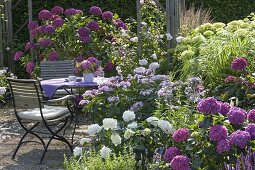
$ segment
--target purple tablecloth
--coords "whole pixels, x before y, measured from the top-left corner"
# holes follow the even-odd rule
[[[60,78],[58,79],[53,79],[45,80],[41,81],[41,85],[43,90],[47,96],[47,97],[51,98],[58,89],[63,88],[83,88],[96,87],[100,84],[108,80],[106,79],[108,78],[94,78],[94,82],[90,83],[80,82],[76,82],[76,84],[70,84],[67,80],[66,82],[66,78]]]

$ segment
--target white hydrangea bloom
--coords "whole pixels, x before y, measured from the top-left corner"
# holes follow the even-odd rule
[[[6,88],[4,87],[0,87],[0,95],[1,95],[5,94],[6,90]]]
[[[102,127],[97,124],[93,124],[89,126],[88,125],[88,130],[87,131],[89,135],[94,135],[100,132],[102,128]]]
[[[129,40],[132,42],[138,42],[138,37],[134,37]]]
[[[8,71],[5,70],[0,70],[0,76],[2,76]]]
[[[149,65],[149,69],[156,70],[158,67],[159,69],[159,64],[160,63],[154,62]]]
[[[83,145],[86,143],[90,143],[91,141],[91,139],[89,138],[83,138],[81,139],[80,140],[80,144]]]
[[[134,135],[136,133],[130,129],[127,129],[124,134],[124,138],[127,139],[128,139]]]
[[[134,120],[136,116],[134,112],[129,110],[124,112],[122,117],[125,122],[128,122]]]
[[[145,136],[149,135],[151,132],[152,131],[148,128],[146,128],[142,131],[142,135]]]
[[[156,60],[157,59],[157,55],[155,53],[151,55],[152,58]]]
[[[111,140],[114,145],[117,146],[120,144],[121,144],[121,137],[117,134],[112,134],[111,136]]]
[[[148,61],[145,59],[141,59],[143,60],[139,60],[139,65],[143,66],[148,64]]]
[[[125,29],[121,29],[120,32],[121,32],[121,36],[125,37],[125,36],[129,35],[127,34]]]
[[[105,146],[102,146],[104,147],[100,150],[100,154],[101,158],[104,158],[105,159],[111,155],[111,149]]]
[[[132,122],[130,125],[129,123],[127,127],[131,129],[136,129],[138,127],[136,122]]]
[[[75,147],[75,150],[74,148],[73,153],[74,157],[79,156],[82,154],[82,148],[80,147]]]
[[[176,37],[176,42],[178,43],[183,42],[181,41],[185,38],[181,36],[177,36],[179,37]]]
[[[166,33],[167,40],[169,40],[169,41],[173,39],[173,37],[170,33]]]
[[[108,130],[109,129],[116,129],[117,127],[117,120],[112,118],[106,118],[104,119],[103,120],[103,125],[102,125],[104,129]]]
[[[158,124],[159,119],[155,117],[148,117],[146,120],[146,122],[154,126],[157,126]]]
[[[158,127],[167,134],[173,134],[175,130],[169,122],[165,120],[159,120],[158,123]]]

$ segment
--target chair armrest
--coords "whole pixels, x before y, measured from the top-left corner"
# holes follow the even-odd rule
[[[48,102],[50,103],[55,102],[63,101],[71,99],[75,99],[75,95],[67,95],[65,96],[60,98],[48,100],[45,102],[49,103]]]

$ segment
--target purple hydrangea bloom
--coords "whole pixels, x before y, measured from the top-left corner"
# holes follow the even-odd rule
[[[238,125],[242,124],[245,121],[246,117],[246,111],[240,108],[234,107],[232,108],[231,108],[229,112],[227,114],[228,118],[230,123]]]
[[[38,19],[46,20],[51,19],[52,13],[50,11],[46,10],[42,10],[39,12]]]
[[[252,140],[255,139],[255,124],[249,124],[245,127],[245,131],[249,132],[250,135]]]
[[[177,130],[173,133],[172,137],[175,142],[179,142],[187,140],[187,139],[190,135],[189,130],[185,128],[182,128]]]
[[[21,51],[17,51],[14,56],[14,61],[17,61],[22,57],[24,53]]]
[[[254,122],[255,122],[255,109],[253,109],[248,112],[248,116],[247,117],[249,121]]]
[[[78,33],[80,37],[87,36],[91,35],[90,34],[90,30],[89,29],[85,27],[82,27],[78,29]]]
[[[87,70],[92,68],[92,63],[87,60],[84,60],[82,63],[82,69]]]
[[[207,97],[209,98],[203,99],[198,103],[197,108],[198,111],[203,113],[206,114],[217,114],[220,110],[220,106],[217,100],[216,99],[212,97]]]
[[[234,59],[234,60],[231,64],[232,71],[233,70],[241,70],[245,69],[248,64],[247,59],[245,58],[238,58]]]
[[[231,107],[229,104],[229,103],[219,101],[218,103],[220,104],[220,109],[219,113],[223,115],[226,115],[229,111]]]
[[[100,29],[98,22],[94,20],[90,21],[92,22],[87,23],[87,25],[86,26],[90,29],[94,31],[96,31]]]
[[[83,15],[83,11],[79,9],[76,9],[75,13],[76,11],[76,15],[77,14]]]
[[[59,53],[56,51],[51,51],[48,55],[48,60],[50,61],[54,61],[58,60],[59,56]]]
[[[94,57],[92,56],[87,59],[87,60],[94,65],[98,65],[99,61]]]
[[[90,14],[98,16],[101,16],[102,12],[101,8],[100,8],[96,6],[92,6],[89,11]]]
[[[58,18],[54,20],[53,21],[53,25],[55,28],[62,27],[64,23],[64,20],[62,18]]]
[[[67,16],[71,16],[77,14],[76,9],[72,8],[68,8],[70,9],[66,9],[64,12],[65,15]]]
[[[181,152],[179,148],[175,147],[171,147],[169,148],[165,151],[165,152],[163,156],[163,159],[168,163],[170,163],[175,156],[180,155],[181,155]]]
[[[38,41],[38,42],[40,46],[47,47],[52,45],[52,41],[50,39],[46,38],[43,38]]]
[[[34,43],[32,42],[27,42],[25,46],[25,50],[29,50],[33,48],[34,47]]]
[[[131,106],[130,110],[132,111],[136,111],[140,108],[144,106],[144,103],[141,101],[135,103]]]
[[[190,159],[186,156],[182,155],[178,155],[174,157],[170,163],[170,167],[174,170],[191,170],[190,165]]]
[[[119,101],[119,97],[113,96],[111,96],[107,98],[108,102],[110,103],[114,102],[118,102]]]
[[[91,40],[92,39],[88,36],[83,36],[79,38],[81,39],[80,40],[84,43],[86,44],[90,42]]]
[[[222,154],[224,152],[228,152],[231,148],[229,141],[227,139],[223,139],[217,142],[217,144],[216,149],[217,153]]]
[[[127,29],[127,26],[126,25],[122,20],[118,19],[116,21],[115,19],[115,24],[117,28],[120,28]]]
[[[111,11],[107,11],[102,14],[102,18],[105,20],[111,20],[113,17],[113,13]]]
[[[81,55],[80,55],[76,57],[76,61],[78,62],[82,62],[84,59],[85,58]]]
[[[122,89],[126,89],[131,86],[131,83],[128,81],[121,81],[118,85],[118,87],[122,87]]]
[[[63,8],[59,6],[56,6],[51,9],[51,13],[57,15],[62,14],[64,10]]]
[[[105,72],[112,72],[110,71],[114,70],[115,66],[112,61],[108,61],[105,66],[104,69]]]
[[[36,21],[30,21],[28,24],[28,28],[29,30],[33,30],[37,28],[38,26],[38,22]]]
[[[89,103],[89,100],[81,100],[79,103],[80,106],[83,106]]]
[[[31,61],[29,61],[26,65],[26,69],[27,73],[31,74],[34,70],[35,66],[35,63]]]
[[[211,127],[209,131],[210,140],[215,141],[219,141],[223,139],[226,139],[228,135],[228,131],[226,127],[221,125],[215,125]]]
[[[251,139],[251,137],[249,133],[249,132],[238,130],[234,132],[230,135],[230,145],[232,145],[240,147],[242,149],[244,149],[248,143]]]
[[[44,29],[44,33],[47,34],[51,34],[55,32],[55,28],[51,25],[47,25]]]

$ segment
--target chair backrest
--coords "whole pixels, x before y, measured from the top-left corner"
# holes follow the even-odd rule
[[[67,78],[69,76],[74,75],[74,60],[65,60],[63,61],[42,61],[40,64],[41,69],[41,73],[40,78],[42,78],[44,80],[58,78]]]
[[[39,81],[30,79],[17,79],[7,78],[8,84],[9,82],[10,89],[12,96],[14,108],[15,110],[18,108],[26,109],[35,108],[42,108],[43,106],[41,102],[43,101],[43,96],[40,85]]]

